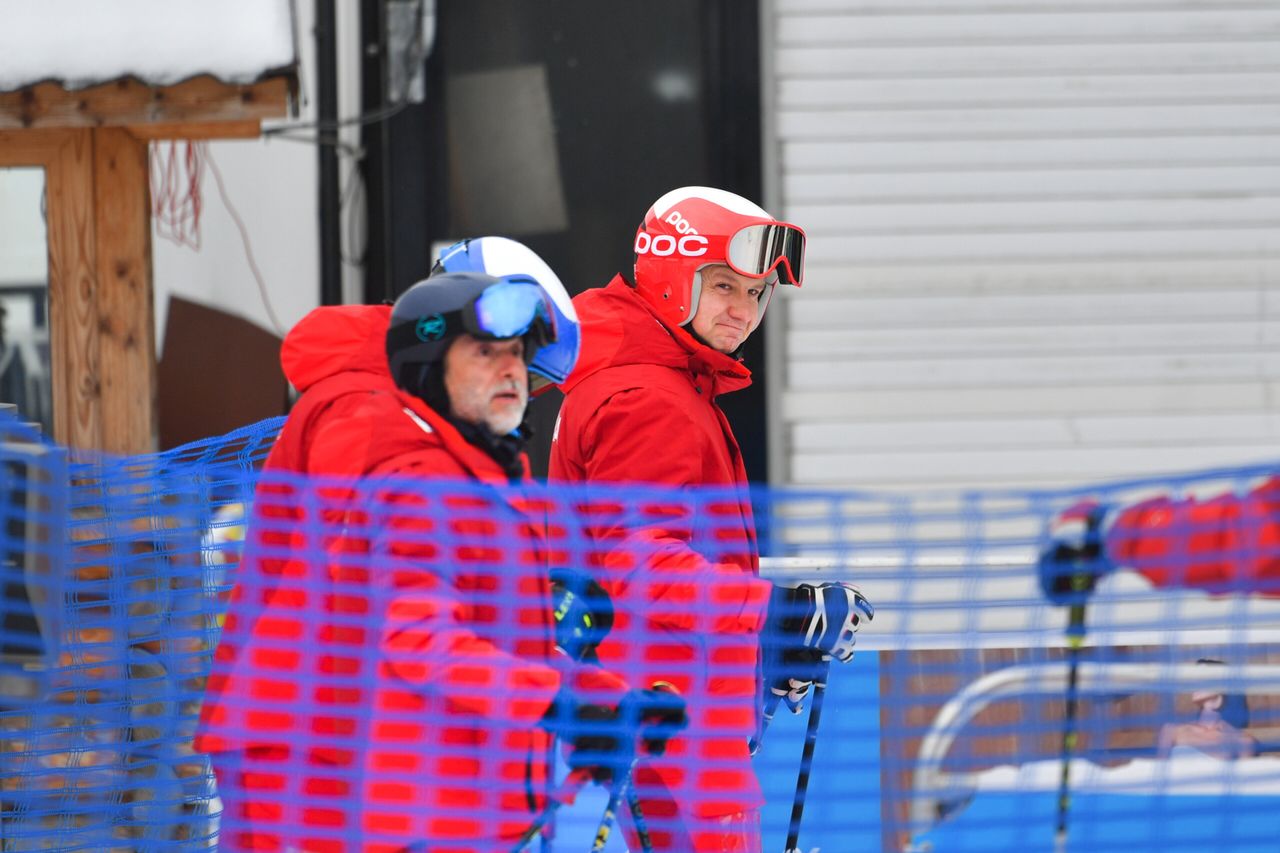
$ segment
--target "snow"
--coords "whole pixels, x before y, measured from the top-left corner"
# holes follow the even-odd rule
[[[1280,792],[1280,758],[1263,757],[1224,761],[1206,755],[1190,747],[1176,747],[1167,760],[1138,759],[1114,768],[1102,767],[1084,759],[1073,759],[1071,763],[1071,790],[1076,793],[1175,793],[1179,795],[1256,796],[1274,796]],[[984,772],[979,776],[978,789],[986,791],[1057,791],[1061,778],[1061,761],[1043,760],[1017,766],[1001,766]]]
[[[151,85],[169,85],[207,72],[226,82],[252,82],[266,71],[292,65],[295,61],[292,0],[37,0],[0,0],[0,92],[47,80],[60,81],[70,90],[132,75]]]

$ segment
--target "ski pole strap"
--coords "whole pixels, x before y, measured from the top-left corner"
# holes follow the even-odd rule
[[[762,712],[762,716],[758,735],[752,737],[749,741],[749,753],[754,756],[759,750],[765,733],[775,716],[776,710],[781,701],[781,697],[769,690],[766,685]]]

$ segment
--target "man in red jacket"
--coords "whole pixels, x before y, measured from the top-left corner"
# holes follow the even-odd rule
[[[438,274],[410,288],[394,305],[317,308],[289,332],[281,352],[286,375],[302,393],[272,450],[257,493],[250,539],[207,691],[196,747],[212,755],[223,802],[221,849],[344,851],[446,850],[473,853],[508,850],[546,806],[551,737],[558,732],[577,748],[579,735],[562,724],[583,709],[616,714],[620,679],[595,680],[556,652],[546,568],[517,495],[504,487],[528,480],[519,432],[529,388],[527,364],[556,340],[556,313],[539,284],[526,275]],[[355,478],[334,482],[276,476],[282,472]],[[405,477],[454,481],[417,489]],[[587,682],[609,687],[612,708]]]
[[[618,275],[606,287],[586,291],[573,300],[582,324],[582,352],[575,371],[562,385],[565,395],[553,438],[549,479],[574,482],[644,482],[676,487],[716,487],[737,497],[718,504],[710,535],[686,523],[648,524],[642,529],[597,531],[613,548],[615,560],[602,565],[596,577],[628,619],[620,621],[598,651],[606,666],[632,660],[638,681],[663,680],[675,684],[689,702],[689,728],[660,759],[647,760],[635,770],[635,786],[655,849],[674,851],[759,851],[762,793],[752,769],[748,743],[759,731],[761,637],[782,639],[764,654],[764,681],[772,703],[783,697],[796,711],[812,678],[814,656],[852,657],[853,633],[871,607],[845,583],[779,590],[759,578],[756,538],[741,450],[715,397],[746,387],[752,379],[737,352],[759,323],[777,283],[801,284],[805,234],[738,195],[712,188],[685,187],[666,194],[651,206],[635,237],[635,284]]]
[[[1160,496],[1121,506],[1089,499],[1080,501],[1055,518],[1049,529],[1050,543],[1040,556],[1039,567],[1043,589],[1051,600],[1065,601],[1091,591],[1099,578],[1119,568],[1135,570],[1158,588],[1199,589],[1211,594],[1241,594],[1280,597],[1280,478],[1271,477],[1245,491],[1223,493],[1207,498]],[[1072,589],[1072,579],[1083,586]]]

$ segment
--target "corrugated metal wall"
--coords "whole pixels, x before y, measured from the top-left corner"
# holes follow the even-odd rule
[[[920,489],[935,486],[1063,483],[1280,457],[1280,1],[774,0],[764,5],[769,204],[810,233],[808,281],[773,318],[774,482]]]

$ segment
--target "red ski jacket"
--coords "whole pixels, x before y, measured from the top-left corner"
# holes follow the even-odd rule
[[[763,798],[749,759],[748,740],[755,732],[758,714],[758,642],[772,585],[759,579],[756,538],[739,447],[715,397],[748,386],[751,374],[737,360],[706,347],[680,328],[666,327],[627,281],[618,276],[607,286],[582,293],[573,300],[582,325],[583,348],[575,371],[562,386],[565,396],[553,437],[549,474],[550,481],[644,483],[681,487],[729,487],[738,497],[704,509],[705,517],[656,519],[639,529],[601,531],[599,535],[613,543],[615,559],[602,566],[596,575],[623,614],[600,648],[601,661],[641,687],[655,680],[670,681],[686,696],[690,720],[688,731],[672,742],[666,756],[637,771],[638,788],[647,780],[667,787],[680,810],[690,809],[701,818],[726,815],[760,807]]]
[[[550,663],[553,646],[546,568],[538,537],[520,508],[495,492],[491,500],[440,492],[399,494],[389,485],[378,502],[349,500],[361,487],[295,485],[265,476],[255,497],[254,520],[208,688],[196,744],[219,768],[230,847],[389,851],[429,840],[456,851],[507,850],[546,804],[549,738],[536,724],[550,704],[562,678]],[[302,393],[264,468],[315,475],[394,475],[509,485],[499,465],[423,402],[393,386],[383,351],[390,307],[351,306],[317,308],[289,333],[281,350],[285,373]]]
[[[1158,586],[1202,588],[1221,593],[1237,592],[1280,597],[1280,478],[1271,478],[1244,494],[1228,493],[1205,500],[1158,498],[1125,507],[1116,516],[1107,533],[1107,552],[1115,564],[1138,571]]]

